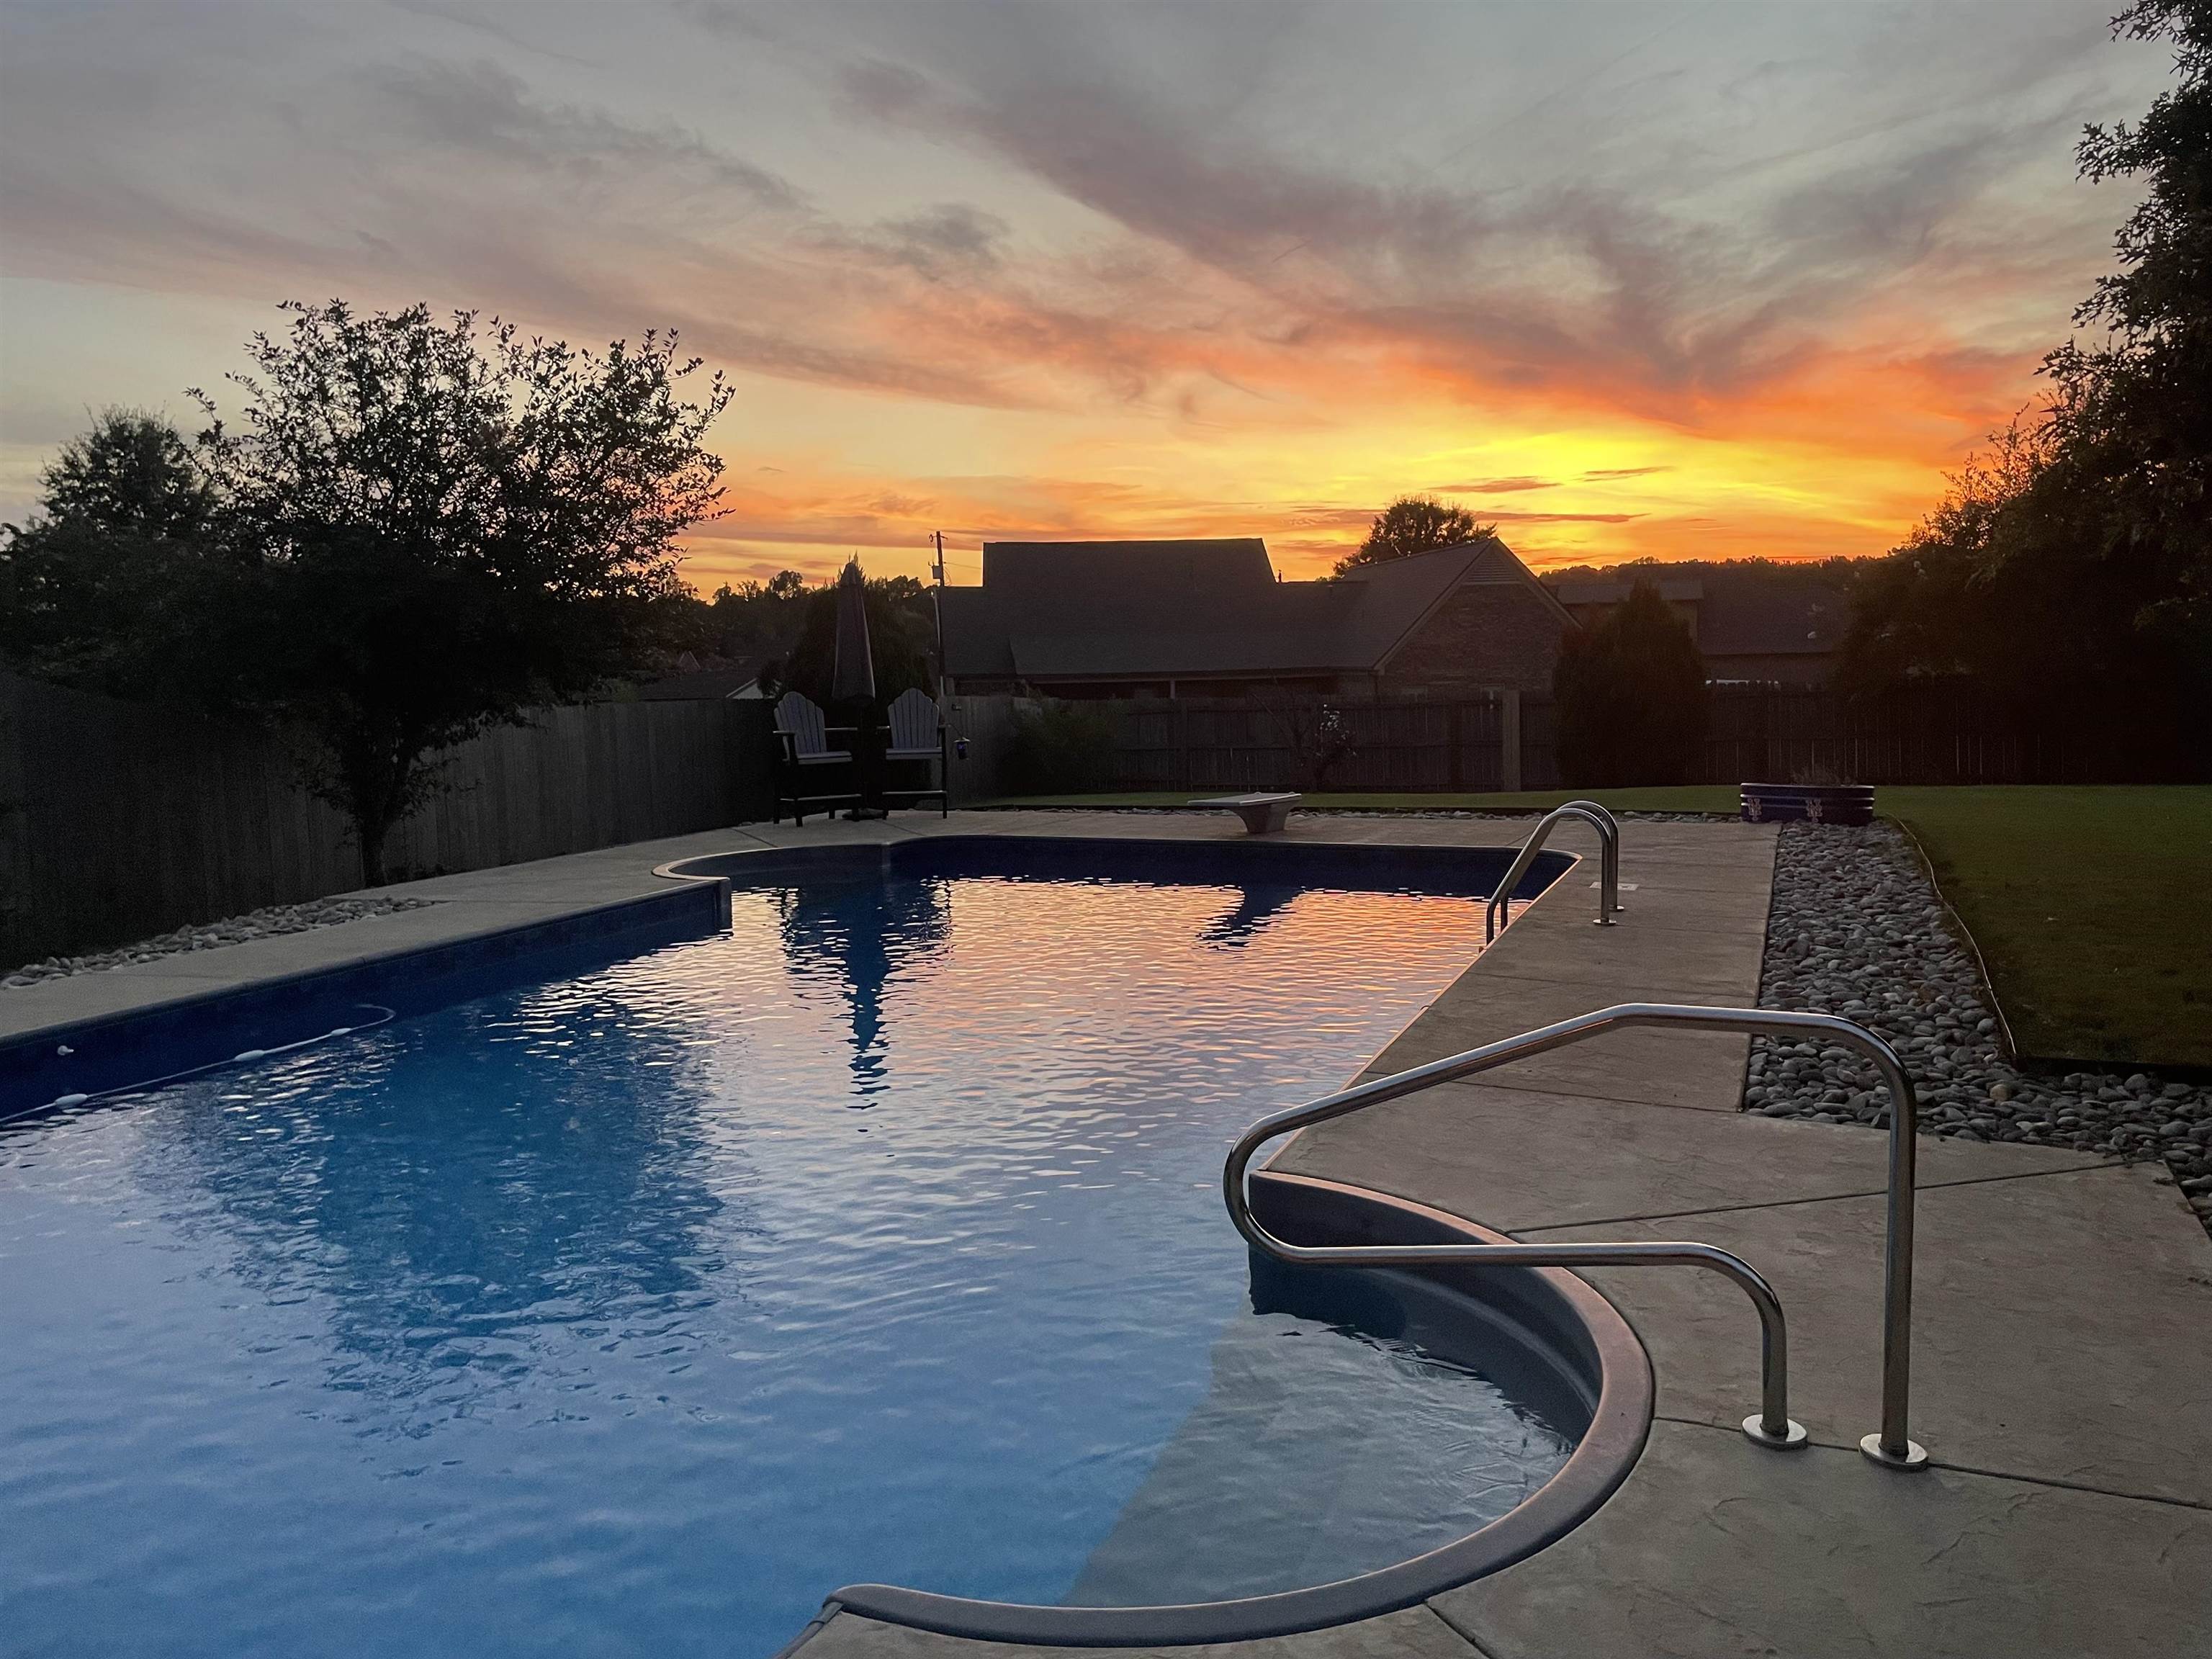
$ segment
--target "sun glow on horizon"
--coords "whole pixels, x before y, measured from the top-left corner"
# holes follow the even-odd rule
[[[0,519],[21,521],[52,455],[106,404],[161,409],[191,428],[185,386],[216,388],[283,298],[474,309],[580,343],[672,327],[738,393],[708,442],[726,462],[725,514],[684,537],[685,578],[700,591],[788,568],[824,578],[856,550],[876,573],[924,574],[940,531],[953,580],[975,580],[985,538],[1261,536],[1286,576],[1324,573],[1395,496],[1428,493],[1468,507],[1534,568],[1640,558],[1876,556],[1899,542],[1966,453],[2035,396],[2034,367],[2108,261],[2130,193],[2078,182],[2070,152],[2083,122],[2139,115],[2167,77],[2161,52],[2111,42],[2097,0],[1998,8],[1422,7],[1272,8],[1265,51],[1239,8],[543,8],[233,6],[0,10]]]

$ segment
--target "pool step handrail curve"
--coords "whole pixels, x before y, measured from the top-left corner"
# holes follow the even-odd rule
[[[1485,908],[1485,945],[1493,941],[1509,911],[1510,898],[1557,823],[1571,818],[1588,823],[1596,830],[1601,842],[1600,892],[1596,925],[1610,927],[1622,908],[1618,898],[1619,824],[1607,810],[1594,802],[1571,801],[1550,811],[1538,822],[1522,845],[1505,875],[1498,882]]]
[[[1261,1119],[1238,1137],[1224,1165],[1224,1196],[1234,1224],[1251,1246],[1287,1264],[1312,1267],[1418,1269],[1451,1266],[1593,1267],[1677,1265],[1716,1271],[1736,1283],[1753,1302],[1761,1322],[1761,1409],[1742,1422],[1744,1434],[1759,1444],[1783,1449],[1805,1444],[1806,1431],[1787,1416],[1787,1328],[1779,1298],[1765,1277],[1734,1254],[1701,1243],[1668,1241],[1518,1244],[1297,1245],[1274,1237],[1252,1214],[1247,1187],[1248,1166],[1262,1145],[1279,1136],[1615,1030],[1643,1027],[1669,1027],[1778,1036],[1815,1037],[1858,1048],[1873,1059],[1889,1091],[1891,1108],[1885,1264],[1881,1427],[1861,1440],[1863,1453],[1887,1468],[1917,1469],[1927,1464],[1927,1453],[1908,1437],[1910,1343],[1917,1099],[1899,1054],[1882,1037],[1849,1020],[1823,1013],[1687,1005],[1630,1003],[1602,1008],[1346,1090]]]
[[[1602,819],[1605,832],[1601,835],[1602,890],[1610,890],[1613,914],[1619,914],[1626,908],[1619,902],[1620,831],[1618,819],[1608,808],[1595,799],[1578,798],[1562,804],[1590,811]]]

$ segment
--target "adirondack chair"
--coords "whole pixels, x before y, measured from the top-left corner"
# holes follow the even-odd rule
[[[830,747],[830,729],[823,709],[800,693],[787,690],[778,701],[774,712],[777,757],[774,806],[775,821],[780,823],[781,806],[787,802],[793,807],[795,823],[803,826],[805,811],[810,805],[832,811],[838,805],[859,805],[860,797],[854,782],[853,750]],[[843,788],[824,793],[812,790],[815,779],[826,782],[835,779],[846,784]],[[842,768],[842,774],[823,769]]]
[[[884,757],[886,763],[921,763],[926,781],[927,763],[936,762],[935,787],[908,790],[887,788],[883,792],[887,803],[893,799],[915,806],[933,797],[939,801],[941,817],[949,814],[948,774],[945,726],[935,700],[919,688],[909,688],[892,702],[888,711],[890,738]]]

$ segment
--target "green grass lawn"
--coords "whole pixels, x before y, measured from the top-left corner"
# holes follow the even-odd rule
[[[1878,809],[1909,827],[1927,851],[1944,894],[1970,928],[1984,957],[2016,1042],[2024,1055],[2198,1066],[2212,1066],[2212,787],[1880,787]],[[1309,793],[1309,806],[1353,810],[1543,810],[1573,797],[1571,791],[1497,794]],[[1582,792],[1618,811],[1735,811],[1736,792],[1726,785]],[[1191,797],[1183,792],[1042,797],[994,804],[1036,805],[1182,805]]]
[[[2021,1053],[2031,1055],[2212,1066],[2212,787],[2074,787],[2019,786],[1878,790],[1880,810],[1907,825],[1927,850],[1942,890],[1978,943]]]

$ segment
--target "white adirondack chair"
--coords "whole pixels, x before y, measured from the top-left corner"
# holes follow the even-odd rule
[[[793,806],[795,823],[803,825],[805,809],[809,805],[826,808],[859,800],[859,796],[851,787],[830,793],[812,793],[807,787],[808,769],[843,766],[850,769],[854,758],[853,750],[830,746],[825,714],[821,708],[800,693],[787,690],[777,702],[774,714],[779,761],[774,809],[775,821],[780,823],[781,806],[787,802]]]
[[[885,790],[885,795],[916,805],[933,797],[939,801],[941,817],[949,813],[945,726],[935,700],[919,688],[909,688],[893,701],[889,708],[890,743],[884,756],[886,762],[936,762],[935,787],[915,790]]]

